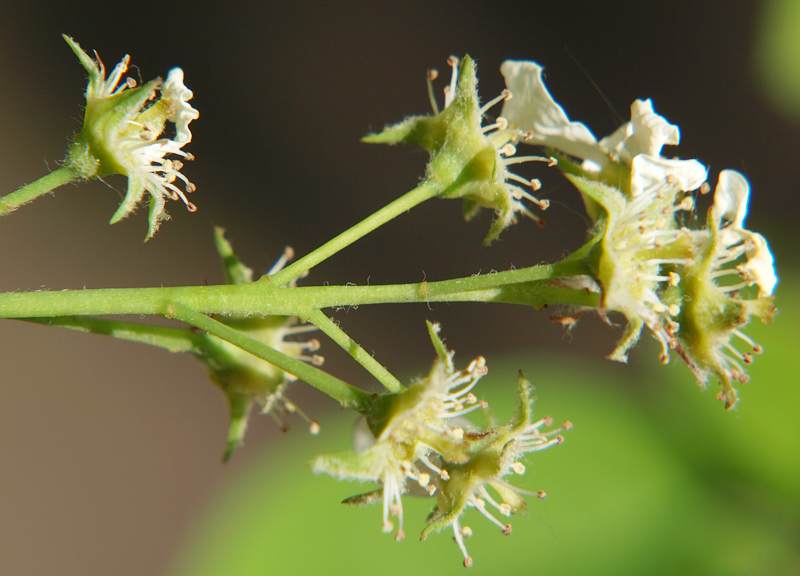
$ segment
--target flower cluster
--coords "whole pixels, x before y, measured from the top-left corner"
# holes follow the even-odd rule
[[[198,347],[198,355],[208,366],[211,379],[222,389],[228,399],[230,411],[230,424],[224,460],[228,460],[243,441],[250,412],[257,404],[263,413],[269,413],[282,429],[286,428],[285,415],[296,414],[306,421],[312,434],[319,433],[319,424],[310,418],[285,395],[288,385],[295,380],[294,376],[218,337],[205,333]],[[323,357],[317,354],[320,344],[317,339],[301,340],[296,338],[317,330],[313,325],[301,323],[296,317],[271,316],[264,318],[253,318],[225,321],[231,326],[285,354],[318,365],[323,364]],[[223,261],[227,282],[233,284],[245,284],[253,281],[253,271],[237,258],[222,229],[215,228],[216,247]],[[267,273],[272,274],[280,270],[292,256],[292,250],[288,247],[284,253]]]
[[[699,161],[662,157],[662,148],[679,144],[680,130],[654,111],[651,100],[635,100],[631,107],[631,119],[610,135],[598,141],[585,125],[571,120],[542,83],[542,68],[534,62],[508,61],[500,68],[514,97],[506,102],[502,113],[511,128],[525,132],[525,143],[544,147],[559,156],[561,168],[583,195],[589,213],[596,221],[595,233],[598,247],[594,275],[602,287],[602,307],[625,315],[627,322],[625,333],[610,358],[624,362],[645,325],[661,344],[661,361],[668,362],[671,349],[677,351],[704,384],[710,372],[717,375],[722,387],[720,396],[728,409],[737,402],[732,382],[747,379],[741,363],[747,364],[760,348],[740,330],[753,315],[767,322],[774,311],[771,296],[777,282],[772,255],[764,236],[744,229],[750,186],[741,174],[727,169],[720,173],[706,228],[689,229],[685,215],[695,210],[694,191],[709,192],[706,169]],[[745,344],[746,352],[735,346]]]
[[[189,103],[194,94],[185,86],[183,71],[179,68],[172,69],[164,82],[159,78],[138,86],[135,80],[125,76],[131,59],[126,54],[107,77],[105,66],[96,53],[93,59],[72,39],[65,36],[66,41],[89,75],[83,128],[70,149],[68,162],[84,179],[120,173],[128,178],[127,194],[111,219],[113,225],[134,211],[147,193],[150,197],[148,239],[155,234],[161,222],[168,217],[165,209],[166,199],[179,200],[193,213],[197,208],[187,197],[196,187],[182,174],[183,161],[194,159],[193,155],[182,150],[193,139],[188,125],[200,115]],[[173,125],[174,136],[164,136],[169,122]]]
[[[473,508],[508,535],[512,531],[509,523],[499,520],[497,516],[506,517],[524,508],[523,492],[503,479],[512,473],[521,474],[526,470],[521,460],[527,454],[562,443],[561,429],[545,431],[552,422],[548,417],[531,423],[531,387],[522,376],[519,384],[520,406],[518,415],[511,424],[481,429],[465,418],[469,413],[489,407],[472,392],[487,371],[485,359],[477,357],[464,370],[456,370],[451,353],[440,338],[438,325],[428,323],[429,332],[438,356],[429,374],[400,393],[378,397],[372,410],[367,416],[357,442],[356,451],[318,457],[314,464],[314,471],[345,479],[376,482],[381,486],[377,490],[346,499],[347,504],[360,504],[383,501],[383,531],[395,531],[393,518],[397,520],[396,539],[404,539],[402,495],[412,493],[436,498],[436,503],[421,538],[447,527],[452,528],[466,566],[473,564],[463,540],[471,531],[463,522],[464,511]]]

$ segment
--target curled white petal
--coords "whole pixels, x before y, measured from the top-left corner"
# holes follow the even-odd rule
[[[531,134],[528,142],[554,148],[572,156],[602,164],[605,157],[595,137],[586,125],[570,120],[563,109],[552,97],[544,84],[542,77],[543,68],[534,62],[508,60],[501,65],[501,72],[512,95],[504,104],[502,115],[509,122],[509,126]]]
[[[189,126],[190,122],[199,118],[199,112],[187,102],[193,98],[193,93],[184,83],[184,72],[179,68],[173,68],[168,74],[162,90],[162,99],[170,105],[169,119],[175,123],[175,141],[182,145],[191,142],[192,136]]]
[[[609,136],[600,141],[600,145],[610,156],[628,163],[639,154],[644,154],[652,156],[660,156],[662,148],[666,145],[678,145],[680,141],[680,131],[678,127],[670,123],[662,116],[654,112],[651,99],[644,100],[636,99],[631,106],[631,120],[623,125]]]
[[[747,260],[739,267],[746,278],[750,279],[758,286],[759,296],[767,296],[772,294],[777,283],[778,279],[775,271],[774,258],[766,240],[761,234],[750,232],[748,236]]]
[[[742,174],[734,170],[722,170],[719,175],[714,195],[713,212],[714,217],[721,226],[724,221],[729,221],[732,228],[737,229],[742,227],[747,214],[749,199],[749,184]]]

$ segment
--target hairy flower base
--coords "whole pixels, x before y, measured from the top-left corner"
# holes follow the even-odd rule
[[[563,441],[562,430],[569,428],[570,424],[554,430],[544,430],[553,423],[548,417],[531,423],[531,386],[521,375],[519,383],[520,406],[516,418],[507,425],[480,429],[463,417],[474,411],[488,408],[486,403],[478,400],[473,390],[487,370],[483,357],[476,358],[463,370],[456,370],[453,364],[453,353],[447,349],[438,334],[438,325],[429,324],[429,332],[438,356],[427,378],[412,384],[405,392],[378,398],[357,439],[357,451],[318,457],[314,463],[314,471],[345,479],[377,482],[381,488],[344,500],[348,504],[365,504],[381,501],[383,506],[382,525],[385,532],[394,532],[397,519],[396,540],[405,538],[402,496],[410,491],[436,498],[436,505],[421,536],[423,540],[431,533],[451,525],[466,566],[473,564],[462,539],[466,529],[461,522],[462,514],[471,507],[506,533],[511,531],[511,525],[498,519],[497,514],[506,517],[524,508],[523,491],[512,486],[503,478],[512,474],[524,474],[525,467],[521,460],[526,454],[558,445]]]

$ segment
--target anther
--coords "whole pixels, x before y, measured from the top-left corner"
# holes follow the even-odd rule
[[[548,167],[555,167],[558,165],[558,161],[557,158],[551,156],[551,157],[548,158],[548,164],[547,162]]]
[[[473,559],[469,556],[468,556],[464,558],[463,565],[465,568],[469,568],[473,566]]]
[[[533,191],[537,191],[541,189],[542,185],[541,181],[540,180],[536,178],[532,178],[530,181],[530,187],[531,187]]]
[[[188,212],[192,213],[197,212],[198,209],[197,206],[190,202],[187,202],[186,205]]]
[[[514,462],[511,466],[511,468],[515,473],[519,475],[523,475],[525,473],[526,469],[524,465],[520,462]]]
[[[465,537],[471,537],[473,534],[471,527],[467,526],[463,526],[461,529],[461,534]]]
[[[506,130],[508,127],[508,121],[506,118],[502,117],[498,117],[496,120],[496,125],[499,130]]]
[[[439,74],[438,70],[433,68],[427,70],[427,79],[430,81],[434,81],[438,78]]]
[[[537,498],[541,499],[545,499],[547,496],[547,492],[543,490],[540,490],[536,492],[536,494]]]
[[[127,87],[131,89],[136,87],[137,86],[137,82],[134,78],[128,77],[125,81]]]
[[[395,535],[395,540],[399,542],[405,539],[405,533],[404,531],[401,527],[397,532],[396,537]]]
[[[512,143],[507,143],[499,149],[500,154],[510,157],[516,155],[516,148]]]
[[[317,339],[311,339],[305,343],[305,346],[306,350],[311,351],[316,351],[320,349],[321,345],[319,340]]]
[[[319,423],[315,421],[312,421],[309,425],[309,430],[310,434],[314,435],[318,435],[320,432],[321,427]]]
[[[510,515],[512,511],[512,509],[510,505],[506,503],[501,503],[498,508],[501,513],[502,514],[506,516]]]
[[[711,192],[711,188],[707,181],[705,182],[700,186],[699,191],[701,195],[705,195]]]
[[[502,533],[507,536],[512,534],[512,524],[508,523],[504,525],[502,529]]]
[[[426,473],[422,473],[418,476],[417,480],[419,484],[421,487],[425,487],[429,484],[430,480],[430,475]]]
[[[680,281],[680,275],[673,271],[672,271],[668,273],[668,284],[673,287],[678,285]]]
[[[569,420],[565,420],[562,425],[562,429],[565,431],[569,431],[570,430],[574,427],[573,423]]]
[[[313,355],[311,358],[311,363],[315,366],[321,366],[323,365],[325,360],[323,356],[319,355]]]

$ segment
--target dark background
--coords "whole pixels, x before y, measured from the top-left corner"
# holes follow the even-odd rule
[[[572,118],[586,122],[599,137],[617,128],[634,97],[653,97],[656,110],[681,127],[683,142],[674,154],[699,159],[709,166],[712,183],[718,170],[731,167],[747,173],[754,190],[749,225],[768,234],[780,264],[791,261],[796,235],[799,125],[787,100],[776,99],[764,64],[775,2],[719,1],[696,2],[333,2],[180,4],[176,3],[0,3],[0,182],[6,192],[38,177],[60,160],[69,137],[80,126],[84,73],[59,36],[64,31],[101,54],[109,67],[128,51],[145,80],[180,64],[201,114],[190,149],[199,159],[184,170],[197,185],[195,216],[172,204],[172,217],[153,241],[142,244],[146,223],[141,213],[114,227],[106,225],[125,188],[121,178],[69,187],[3,220],[0,230],[0,290],[191,284],[222,280],[211,244],[211,225],[223,225],[246,261],[265,270],[287,242],[302,254],[415,185],[424,168],[424,156],[416,151],[366,146],[359,136],[409,114],[427,112],[424,71],[433,65],[445,73],[447,55],[469,53],[478,61],[482,96],[486,101],[503,89],[497,66],[506,58],[533,58],[545,65],[548,84]],[[0,409],[0,572],[11,574],[155,574],[164,572],[207,498],[246,469],[251,454],[277,437],[267,419],[254,423],[246,450],[226,469],[218,465],[227,415],[222,396],[206,383],[202,368],[188,358],[171,358],[159,351],[9,322],[0,325],[0,355],[5,393]],[[309,282],[357,284],[431,280],[552,260],[579,244],[586,228],[577,196],[554,172],[537,172],[552,203],[545,231],[521,221],[488,250],[479,246],[489,218],[464,226],[455,202],[432,202],[403,217],[317,268]],[[386,363],[404,374],[423,370],[429,356],[422,321],[433,316],[447,325],[451,343],[466,354],[556,349],[602,357],[612,346],[617,333],[591,319],[567,336],[543,315],[508,307],[441,306],[342,310],[336,317]],[[331,351],[331,369],[362,384],[362,373]],[[636,353],[633,371],[654,369],[650,347]],[[312,393],[304,401],[324,420],[325,408]]]

